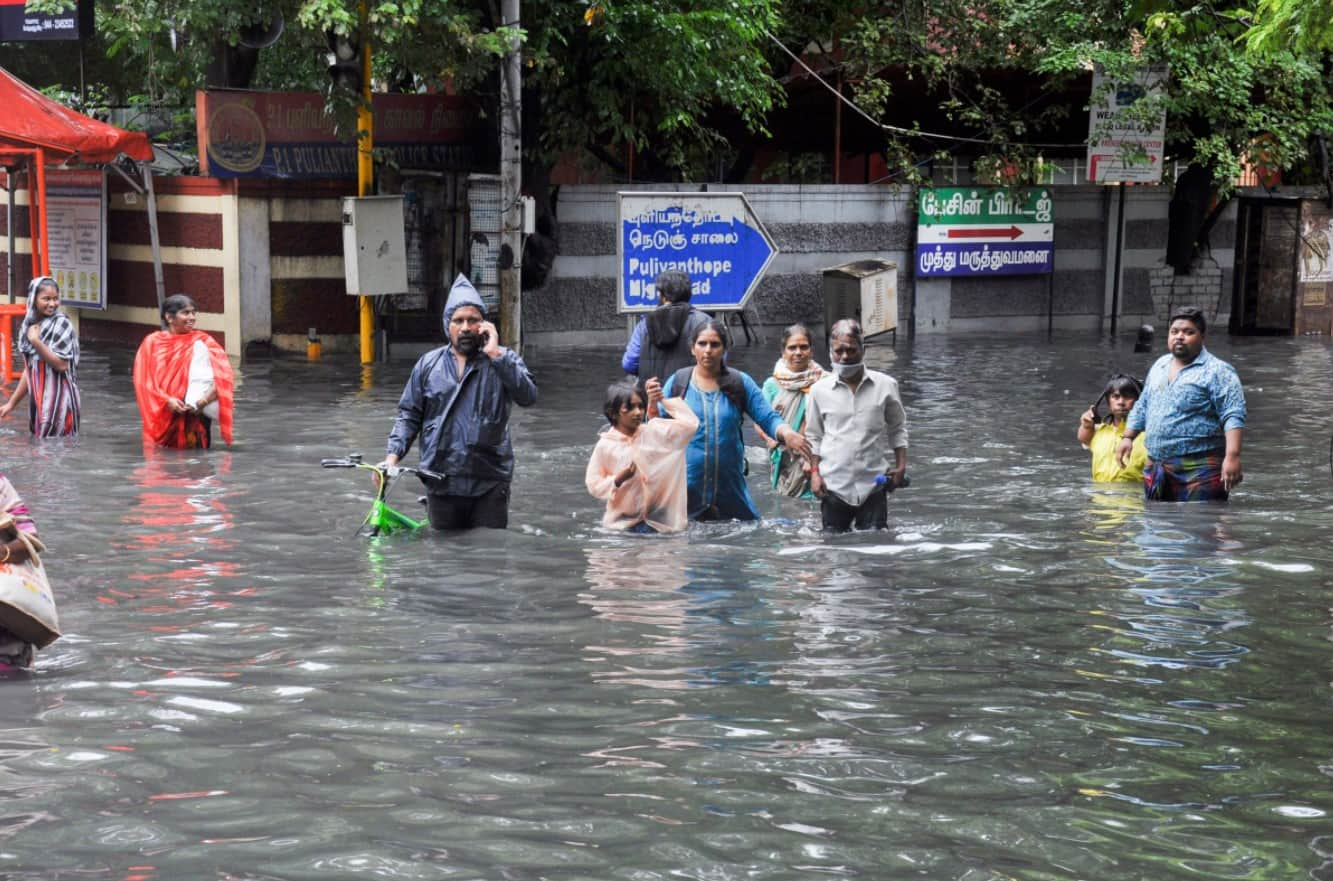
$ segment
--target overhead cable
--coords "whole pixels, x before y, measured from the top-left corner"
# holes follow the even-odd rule
[[[952,135],[896,126],[881,122],[873,117],[866,111],[825,80],[797,55],[765,28],[763,33],[826,89],[855,112],[877,128],[887,132],[926,139],[937,139],[965,143],[992,145],[997,144],[996,140]],[[1086,143],[1068,144],[1022,142],[1007,139],[999,142],[1007,145],[1023,147],[1065,149],[1086,149]]]

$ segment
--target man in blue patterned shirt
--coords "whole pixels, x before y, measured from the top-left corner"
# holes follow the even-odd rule
[[[1146,428],[1145,444],[1149,458],[1144,474],[1146,499],[1160,501],[1226,500],[1230,491],[1242,481],[1241,449],[1246,410],[1243,388],[1234,367],[1210,354],[1204,347],[1206,320],[1197,308],[1179,308],[1170,317],[1168,336],[1169,355],[1162,356],[1149,371],[1141,397],[1132,409],[1117,455],[1123,467],[1130,454],[1134,437]]]

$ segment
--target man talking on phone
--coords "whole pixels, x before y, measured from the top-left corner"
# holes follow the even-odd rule
[[[394,467],[420,435],[420,467],[443,476],[440,480],[426,479],[429,523],[436,530],[506,527],[514,461],[508,423],[513,402],[526,408],[537,400],[537,387],[519,354],[500,345],[497,328],[486,319],[484,302],[468,279],[460,273],[451,289],[443,316],[449,343],[422,356],[416,363],[398,403],[398,415],[387,442],[387,456],[381,466]]]

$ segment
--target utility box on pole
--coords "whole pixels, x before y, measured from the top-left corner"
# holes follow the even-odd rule
[[[897,262],[869,259],[824,270],[823,280],[826,339],[835,321],[845,318],[855,318],[861,323],[864,336],[868,337],[893,330],[895,344],[898,314],[897,293]]]
[[[344,197],[342,219],[346,290],[347,294],[368,296],[406,293],[408,289],[403,199],[401,195]]]

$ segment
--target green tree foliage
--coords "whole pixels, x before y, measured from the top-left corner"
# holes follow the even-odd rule
[[[280,41],[260,52],[251,83],[256,89],[321,89],[328,83],[325,75],[326,33],[358,34],[358,13],[356,0],[279,0],[244,4],[227,0],[101,0],[98,26],[110,57],[122,59],[127,69],[146,71],[149,76],[140,83],[157,101],[184,104],[192,102],[194,90],[203,86],[222,49],[244,45],[247,29],[265,30],[278,15],[286,25]],[[376,76],[396,77],[408,70],[433,83],[454,77],[465,81],[490,67],[495,53],[501,49],[504,35],[482,27],[483,15],[470,4],[439,0],[367,0],[368,21],[376,56]]]
[[[709,124],[711,112],[720,105],[729,108],[751,132],[762,131],[765,115],[783,95],[766,59],[767,31],[777,27],[777,0],[554,0],[526,5],[525,102],[532,100],[540,113],[536,145],[549,160],[569,149],[591,149],[602,153],[617,145],[643,153],[642,162],[683,176],[705,165],[724,141],[718,129]]]
[[[1303,53],[1333,50],[1333,5],[1327,0],[1261,0],[1248,18],[1250,26],[1245,35],[1246,47],[1254,54],[1267,54],[1290,50]]]
[[[707,120],[714,107],[729,107],[752,132],[762,130],[764,115],[783,95],[764,58],[765,30],[777,26],[777,0],[556,0],[524,4],[521,29],[503,27],[496,0],[368,0],[367,8],[376,82],[396,87],[443,86],[496,96],[498,61],[513,33],[523,39],[526,152],[529,158],[548,163],[570,149],[595,148],[614,161],[614,150],[637,150],[659,173],[686,176],[724,140]],[[261,52],[250,82],[256,89],[325,89],[326,33],[358,34],[358,13],[356,0],[280,0],[243,4],[228,0],[102,0],[98,25],[108,53],[131,72],[113,91],[147,94],[154,102],[188,106],[222,53],[241,44],[246,28],[263,29],[277,11],[287,23],[281,40]]]
[[[805,2],[805,15],[788,15],[787,39],[798,43],[825,23],[836,34],[838,68],[861,107],[910,129],[920,122],[911,113],[944,111],[955,135],[971,135],[982,143],[933,144],[929,138],[890,133],[891,140],[912,145],[899,154],[916,163],[934,151],[996,154],[1023,166],[1051,148],[1040,144],[1053,124],[1069,114],[1071,129],[1087,110],[1083,100],[1094,63],[1103,64],[1112,78],[1128,79],[1145,64],[1168,64],[1171,77],[1161,103],[1144,111],[1167,110],[1167,160],[1198,165],[1208,171],[1217,189],[1226,191],[1248,161],[1300,171],[1309,165],[1318,137],[1333,129],[1333,104],[1326,56],[1308,48],[1272,46],[1262,54],[1246,50],[1254,41],[1247,11],[1204,0],[1142,0],[902,0],[856,6],[854,14],[835,3]],[[1330,4],[1263,0],[1262,10],[1284,4],[1306,16],[1327,16]],[[1000,84],[1017,79],[1039,83],[1038,98],[1005,90]],[[902,97],[924,89],[931,98],[917,109],[905,105]]]
[[[1274,46],[1263,53],[1248,51],[1247,10],[1211,3],[1174,2],[1159,4],[1145,17],[1142,40],[1109,57],[1122,68],[1141,59],[1170,64],[1171,83],[1166,102],[1168,117],[1168,146],[1176,158],[1206,167],[1219,189],[1225,192],[1246,163],[1288,170],[1290,182],[1314,182],[1325,175],[1311,164],[1320,140],[1333,129],[1333,106],[1327,54],[1317,51]]]
[[[1318,139],[1333,127],[1328,55],[1330,0],[1257,0],[1257,8],[1214,0],[872,0],[856,4],[830,0],[546,0],[522,5],[525,155],[530,164],[547,167],[568,150],[585,151],[623,170],[633,156],[638,177],[692,177],[737,152],[726,137],[763,132],[770,112],[782,102],[794,66],[778,42],[801,54],[875,118],[899,128],[944,130],[973,140],[958,142],[886,130],[882,150],[905,170],[946,153],[984,154],[1030,169],[1063,118],[1069,154],[1075,154],[1091,66],[1100,62],[1115,77],[1149,63],[1167,63],[1168,159],[1200,165],[1222,190],[1254,158],[1317,179]],[[326,33],[357,30],[357,0],[99,0],[98,33],[116,64],[106,84],[112,101],[137,94],[159,103],[187,107],[220,54],[281,11],[287,30],[275,46],[260,53],[251,84],[262,89],[324,89]],[[366,0],[378,82],[399,86],[441,85],[495,97],[498,60],[510,35],[499,20],[498,0]]]

